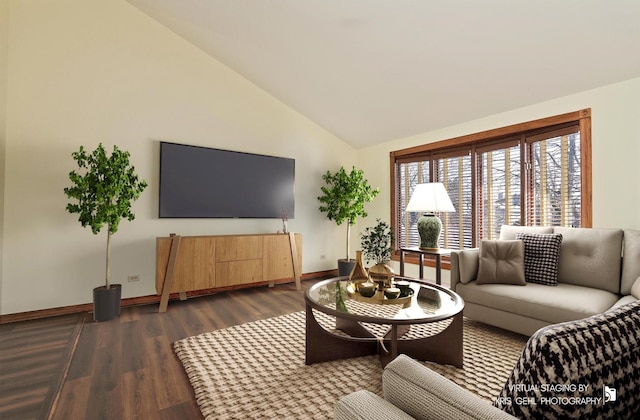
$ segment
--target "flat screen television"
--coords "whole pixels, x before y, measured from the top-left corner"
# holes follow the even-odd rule
[[[295,202],[294,192],[295,174],[295,159],[278,157],[165,142],[160,142],[160,171],[159,218],[281,218],[284,213],[289,218],[294,218]]]

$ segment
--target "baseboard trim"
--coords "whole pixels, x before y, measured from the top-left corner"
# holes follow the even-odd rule
[[[4,315],[0,315],[0,324],[4,324],[22,321],[52,317],[76,313],[93,311],[93,303],[87,303],[85,304],[73,305],[61,307],[39,310]],[[222,288],[198,290],[197,291],[187,292],[187,297],[193,297],[204,296],[232,290],[254,287],[266,286],[270,282],[266,282],[254,283],[248,286],[244,285],[231,286]],[[161,296],[157,295],[142,296],[122,299],[121,303],[121,307],[137,306],[142,305],[157,303],[159,304]],[[327,270],[302,274],[301,280],[314,280],[332,277],[337,275],[337,270]],[[294,283],[294,278],[278,280],[274,283],[281,284]],[[174,293],[170,295],[170,300],[180,300],[179,293]]]

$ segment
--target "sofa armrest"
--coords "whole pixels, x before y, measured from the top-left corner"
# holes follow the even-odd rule
[[[450,257],[451,262],[450,283],[450,288],[455,291],[458,283],[467,283],[476,279],[479,265],[479,248],[468,248],[470,249],[456,250],[452,251]]]
[[[389,402],[381,398],[375,394],[367,390],[360,390],[341,398],[334,406],[334,419],[339,420],[388,420],[409,420],[413,418]]]
[[[406,413],[418,419],[515,419],[510,415],[495,407],[491,403],[460,387],[453,382],[405,355],[400,355],[389,363],[383,372],[383,387],[385,399]]]
[[[457,285],[460,281],[459,259],[459,255],[458,251],[452,251],[450,258],[450,289],[454,291]]]

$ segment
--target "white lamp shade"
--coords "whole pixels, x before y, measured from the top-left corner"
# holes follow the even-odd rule
[[[406,208],[405,212],[456,212],[443,183],[425,183],[416,185],[410,200]]]

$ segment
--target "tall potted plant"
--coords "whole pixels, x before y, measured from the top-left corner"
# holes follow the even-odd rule
[[[320,187],[323,195],[317,198],[321,202],[320,211],[327,214],[328,219],[334,221],[340,226],[343,222],[347,222],[346,251],[345,259],[338,259],[338,266],[339,276],[348,275],[356,261],[350,258],[350,227],[355,224],[358,217],[367,217],[364,207],[364,203],[373,201],[379,192],[379,188],[372,188],[364,177],[364,172],[353,167],[349,175],[342,166],[339,171],[333,174],[329,170],[322,177],[327,185]]]
[[[74,201],[67,204],[66,209],[69,213],[79,213],[78,219],[83,227],[89,226],[94,234],[98,234],[105,226],[107,231],[105,285],[93,288],[94,316],[95,321],[106,321],[116,317],[120,314],[121,284],[111,284],[110,273],[110,254],[111,236],[118,231],[119,224],[122,219],[132,221],[135,217],[131,209],[133,201],[137,200],[148,184],[145,180],[140,180],[129,160],[130,153],[114,147],[109,157],[101,142],[98,147],[90,155],[81,145],[79,151],[72,153],[72,157],[76,161],[80,171],[70,171],[69,176],[73,186],[64,188],[65,195]]]

